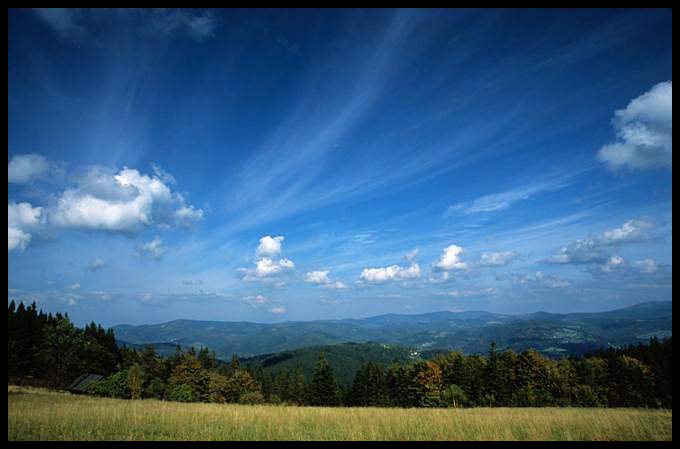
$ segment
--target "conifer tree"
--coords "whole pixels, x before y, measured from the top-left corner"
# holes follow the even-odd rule
[[[339,405],[339,393],[337,383],[334,377],[332,369],[328,363],[323,352],[321,352],[316,366],[309,390],[308,401],[310,405],[321,406],[335,406]]]

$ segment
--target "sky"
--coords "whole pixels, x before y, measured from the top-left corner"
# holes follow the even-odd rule
[[[103,325],[157,323],[178,319],[270,322],[368,317],[379,314],[477,310],[505,313],[606,311],[648,301],[672,300],[672,10],[371,10],[9,9],[8,14],[8,300],[35,302],[44,310],[66,312],[79,325],[94,321]]]

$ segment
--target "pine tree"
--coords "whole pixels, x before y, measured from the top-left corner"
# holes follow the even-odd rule
[[[314,374],[309,388],[308,401],[310,405],[319,406],[335,406],[339,405],[339,393],[337,383],[334,377],[332,369],[326,360],[323,352],[321,352],[315,368]]]

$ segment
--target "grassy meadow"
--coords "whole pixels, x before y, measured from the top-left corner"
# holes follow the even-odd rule
[[[672,411],[635,409],[515,408],[431,409],[337,408],[203,404],[188,404],[148,400],[123,400],[89,397],[32,388],[8,386],[8,440],[672,440]]]

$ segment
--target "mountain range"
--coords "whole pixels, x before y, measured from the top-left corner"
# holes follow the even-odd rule
[[[672,301],[658,301],[641,303],[625,308],[604,312],[559,314],[543,312],[521,315],[506,315],[479,311],[457,312],[438,312],[414,315],[389,314],[360,319],[297,321],[269,324],[264,323],[179,320],[153,325],[114,325],[115,338],[121,343],[135,347],[153,344],[161,354],[172,352],[177,345],[183,348],[194,347],[207,347],[214,350],[220,359],[227,360],[235,353],[242,357],[272,354],[304,348],[352,342],[376,342],[387,345],[396,345],[418,352],[436,350],[460,350],[467,354],[486,353],[492,340],[500,350],[509,348],[519,351],[532,348],[548,356],[564,356],[581,353],[600,347],[618,346],[648,341],[652,337],[664,338],[672,335]]]

